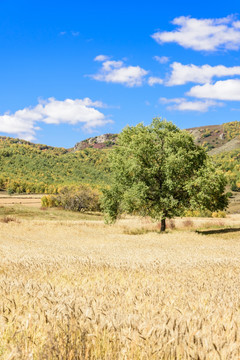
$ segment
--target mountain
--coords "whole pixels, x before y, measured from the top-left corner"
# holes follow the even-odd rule
[[[227,151],[231,151],[240,148],[240,122],[237,121],[233,122],[227,123],[220,125],[214,125],[189,128],[185,130],[189,132],[193,135],[197,144],[204,146],[211,155],[215,155]],[[118,134],[106,134],[95,137],[91,137],[87,139],[77,143],[74,147],[74,151],[81,150],[88,148],[94,148],[99,149],[110,148],[116,144]]]
[[[59,148],[40,144],[36,144],[23,140],[0,136],[0,189],[7,190],[10,192],[26,192],[49,193],[58,191],[62,186],[75,186],[83,183],[88,184],[93,187],[106,186],[111,180],[107,156],[112,147],[116,146],[118,134],[105,134],[98,136],[89,138],[79,142],[71,149]],[[216,125],[197,127],[185,129],[193,135],[197,144],[204,146],[213,157],[217,165],[226,172],[230,187],[234,191],[240,190],[240,122],[236,121],[220,125]]]

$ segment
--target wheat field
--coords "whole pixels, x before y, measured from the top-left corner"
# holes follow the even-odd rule
[[[171,230],[165,234],[152,231],[156,227],[147,220],[131,219],[121,220],[113,226],[104,225],[103,221],[63,220],[27,220],[18,218],[0,222],[0,359],[6,360],[31,359],[104,359],[108,360],[121,359],[240,359],[240,231],[214,232],[207,234],[195,233],[193,224],[188,222],[182,228]],[[240,217],[223,218],[221,225],[237,226],[240,222]],[[207,220],[199,220],[207,226],[219,225],[219,219]]]

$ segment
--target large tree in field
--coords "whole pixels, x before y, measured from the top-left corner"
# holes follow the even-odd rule
[[[161,231],[165,230],[166,218],[170,218],[183,215],[186,210],[195,208],[208,209],[212,211],[223,209],[227,206],[227,198],[224,194],[226,182],[224,175],[215,169],[214,165],[204,149],[194,143],[193,137],[186,131],[182,131],[170,122],[155,117],[149,127],[142,124],[132,127],[127,127],[119,134],[118,145],[110,154],[110,162],[113,179],[111,187],[103,191],[103,207],[107,221],[115,221],[121,213],[136,214],[150,217],[157,220],[161,220]]]

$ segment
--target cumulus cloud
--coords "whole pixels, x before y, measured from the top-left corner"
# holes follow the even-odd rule
[[[101,55],[101,54],[97,56],[94,58],[94,61],[105,62],[103,61],[109,60],[109,56],[105,55]]]
[[[211,100],[197,101],[190,101],[184,98],[176,98],[170,99],[164,98],[160,98],[159,101],[164,104],[170,104],[167,108],[168,110],[189,111],[206,112],[208,111],[210,107],[222,106],[223,104]]]
[[[199,98],[212,99],[222,100],[233,101],[240,101],[240,79],[228,79],[230,80],[218,81],[213,84],[198,85],[191,88],[187,95]]]
[[[199,19],[182,16],[174,19],[172,23],[177,26],[177,29],[172,31],[159,31],[153,34],[152,38],[160,44],[174,42],[185,48],[190,48],[199,51],[213,51],[225,49],[238,50],[240,47],[240,21],[235,21],[235,16],[230,16],[218,19]]]
[[[148,83],[151,87],[152,86],[156,84],[163,84],[163,79],[156,77],[149,77],[148,79]]]
[[[170,57],[164,56],[159,57],[161,56],[154,56],[154,59],[158,62],[162,64],[164,64],[168,62],[169,62],[170,59],[168,58]]]
[[[63,101],[59,101],[53,98],[50,98],[45,101],[39,101],[38,106],[26,108],[19,110],[12,114],[6,113],[0,117],[0,131],[6,133],[16,135],[27,140],[34,140],[36,132],[39,128],[36,123],[42,122],[48,124],[68,124],[75,125],[80,123],[84,125],[85,128],[90,129],[98,126],[102,126],[112,121],[107,119],[103,113],[96,109],[104,107],[102,103],[97,101],[95,102],[88,98],[72,100],[73,99],[67,99]]]
[[[149,72],[138,66],[128,66],[124,65],[123,61],[104,60],[101,68],[97,74],[91,75],[93,79],[100,81],[122,84],[129,87],[141,86],[143,82],[145,77]],[[99,61],[101,60],[96,60]]]
[[[192,64],[188,65],[184,65],[175,61],[171,66],[172,70],[169,80],[167,82],[168,86],[178,85],[182,85],[191,82],[196,83],[203,84],[211,82],[213,77],[218,77],[231,76],[240,75],[240,66],[228,67],[221,65],[215,66],[205,65],[201,66],[197,66]]]

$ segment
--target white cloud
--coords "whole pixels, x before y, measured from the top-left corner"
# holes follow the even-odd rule
[[[105,55],[99,55],[95,57],[94,60],[95,61],[103,62],[107,60],[109,60],[109,56]]]
[[[240,101],[240,79],[228,79],[230,80],[220,81],[215,82],[217,83],[212,84],[198,85],[191,88],[187,95],[199,98],[214,99],[222,100],[235,101]]]
[[[30,141],[35,139],[35,133],[37,129],[34,124],[34,121],[26,120],[22,120],[24,119],[17,117],[19,116],[5,114],[5,115],[0,116],[0,130],[1,132],[13,135],[17,135],[22,138]]]
[[[53,98],[50,98],[45,101],[39,101],[38,105],[32,108],[26,108],[16,111],[14,114],[6,113],[0,117],[0,131],[9,134],[14,134],[22,138],[29,140],[34,140],[36,132],[39,128],[36,124],[40,122],[57,125],[62,123],[74,125],[81,123],[83,124],[85,128],[90,129],[98,126],[102,126],[112,121],[105,117],[105,115],[95,108],[104,107],[104,104],[98,101],[94,102],[89,98],[72,100],[73,99],[67,99],[63,101],[59,101]]]
[[[164,56],[159,57],[161,56],[154,56],[154,59],[158,62],[162,64],[164,64],[168,62],[169,62],[170,59],[168,58],[170,57]]]
[[[58,34],[61,36],[63,36],[67,34],[71,34],[72,36],[76,37],[80,35],[80,32],[76,31],[66,32],[68,31],[62,31]]]
[[[198,66],[192,64],[188,65],[184,65],[175,61],[171,66],[172,70],[170,77],[166,84],[169,86],[178,85],[182,85],[191,82],[202,84],[211,82],[213,77],[220,77],[229,76],[240,75],[240,66],[228,67],[222,66],[224,65],[212,66],[208,65]]]
[[[222,103],[218,103],[214,101],[210,100],[198,101],[190,101],[184,98],[176,98],[170,99],[164,98],[160,98],[159,101],[164,104],[174,104],[166,107],[168,110],[189,111],[206,112],[208,111],[210,107],[222,106],[223,104]]]
[[[163,84],[163,79],[156,77],[149,77],[148,79],[148,83],[151,87],[152,86],[156,84]]]
[[[174,42],[185,48],[190,48],[199,51],[214,51],[222,49],[227,49],[238,50],[240,47],[240,21],[235,21],[234,15],[218,19],[199,19],[182,16],[174,19],[172,23],[178,26],[177,30],[171,31],[156,32],[151,36],[160,44]]]
[[[159,98],[159,102],[164,104],[175,103],[179,103],[185,100],[184,98],[175,98],[169,99],[164,97],[160,97],[162,98]]]
[[[139,66],[125,66],[123,61],[113,61],[107,60],[102,63],[102,67],[98,73],[90,76],[94,79],[100,81],[122,84],[129,87],[140,86],[142,85],[144,78],[148,72]]]

